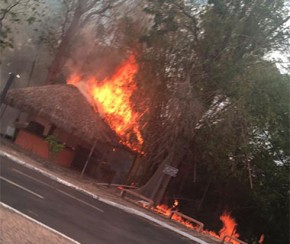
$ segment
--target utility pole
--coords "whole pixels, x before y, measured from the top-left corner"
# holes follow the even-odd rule
[[[15,77],[20,78],[20,76],[18,75],[13,74],[15,73],[10,72],[9,75],[8,79],[4,87],[2,92],[1,93],[0,104],[0,108],[3,103],[5,99],[7,93],[15,78]]]
[[[80,178],[82,178],[86,169],[90,159],[93,153],[97,143],[97,140],[96,140],[91,148],[89,155],[85,164],[81,173]]]

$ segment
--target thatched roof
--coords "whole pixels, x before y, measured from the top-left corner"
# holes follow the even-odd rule
[[[82,93],[75,87],[71,85],[66,85],[50,85],[35,87],[12,89],[8,92],[5,99],[5,103],[20,110],[31,114],[38,115],[47,119],[56,126],[81,139],[90,144],[97,140],[114,145],[118,145],[118,139],[115,134],[104,121],[96,111],[92,107]]]

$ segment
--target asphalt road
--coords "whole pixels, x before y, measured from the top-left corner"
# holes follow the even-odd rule
[[[128,244],[132,243],[137,244],[158,244],[184,244],[193,242],[180,236],[175,233],[149,222],[137,216],[129,214],[117,208],[115,208],[50,179],[35,171],[24,167],[0,156],[0,167],[1,171],[0,178],[1,202],[5,203],[44,224],[79,242],[89,244],[100,244],[104,243],[109,244]]]

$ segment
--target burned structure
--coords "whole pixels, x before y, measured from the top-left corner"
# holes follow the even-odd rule
[[[16,132],[14,136],[14,143],[47,159],[49,155],[49,148],[46,139],[48,135],[55,135],[65,147],[56,157],[54,161],[57,163],[67,167],[72,167],[81,171],[87,165],[86,172],[98,180],[104,182],[116,183],[121,184],[125,182],[128,172],[135,157],[135,154],[121,143],[119,138],[100,115],[93,108],[82,93],[74,85],[50,85],[35,87],[12,89],[7,93],[4,103],[19,110],[21,114],[27,116],[20,116],[15,123]]]

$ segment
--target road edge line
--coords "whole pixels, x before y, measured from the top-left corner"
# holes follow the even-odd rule
[[[41,199],[43,199],[45,198],[41,195],[35,192],[34,192],[31,190],[18,184],[15,182],[4,177],[0,176],[0,179],[18,188],[19,189],[20,189],[33,195]]]
[[[124,211],[144,218],[161,226],[165,228],[173,231],[181,235],[199,243],[200,244],[211,244],[209,243],[204,241],[185,232],[177,229],[170,225],[156,219],[140,211],[133,209],[98,196],[92,193],[74,185],[73,184],[58,177],[44,170],[31,165],[23,161],[16,156],[15,156],[3,151],[0,151],[0,155],[4,156],[10,159],[15,162],[20,164],[26,167],[34,170],[60,183],[69,187],[73,188],[90,196],[93,198],[98,200],[107,204],[123,210]]]
[[[57,235],[58,235],[72,242],[73,243],[77,244],[81,244],[81,243],[73,239],[58,231],[38,221],[27,215],[12,207],[2,202],[0,202],[0,205],[5,208],[10,210],[15,213],[20,215],[26,219],[27,219],[33,222],[50,231]]]

